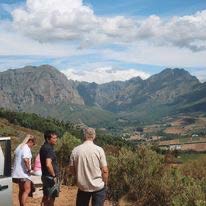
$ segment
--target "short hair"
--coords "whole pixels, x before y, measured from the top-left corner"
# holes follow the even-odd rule
[[[45,141],[50,140],[53,135],[57,135],[58,134],[54,131],[50,130],[46,130],[44,133],[44,137]]]
[[[84,139],[88,138],[91,139],[96,137],[96,133],[94,128],[93,128],[87,127],[89,128],[85,128],[83,129]]]

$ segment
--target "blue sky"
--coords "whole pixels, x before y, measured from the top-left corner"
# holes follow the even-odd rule
[[[154,14],[162,16],[184,15],[192,14],[198,10],[202,10],[205,6],[206,4],[204,0],[174,0],[170,1],[160,0],[127,0],[129,1],[121,0],[113,0],[111,5],[111,0],[98,1],[96,0],[88,0],[84,3],[91,5],[94,9],[97,15],[118,15],[139,16],[146,16]]]
[[[28,65],[32,65],[51,64],[64,73],[70,79],[102,83],[114,80],[125,80],[135,76],[139,76],[144,79],[168,67],[173,68],[177,67],[184,68],[204,82],[206,81],[206,0],[174,0],[170,1],[160,0],[112,0],[106,0],[102,1],[98,0],[24,0],[0,0],[0,71],[4,71],[11,68],[19,68]]]

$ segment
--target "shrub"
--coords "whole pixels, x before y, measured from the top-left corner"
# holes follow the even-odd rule
[[[66,132],[61,139],[60,138],[57,144],[56,151],[58,157],[58,161],[60,170],[60,179],[61,179],[63,184],[67,185],[71,183],[71,179],[69,178],[69,174],[68,169],[70,156],[73,149],[73,148],[81,143],[81,141],[75,137],[70,134],[71,133]]]
[[[113,156],[108,157],[109,162],[110,174],[109,189],[110,187],[110,194],[113,199],[117,201],[121,197],[127,194],[128,198],[136,202],[142,202],[142,205],[146,204],[146,202],[151,200],[154,196],[153,190],[156,188],[159,183],[159,180],[162,174],[162,170],[163,164],[160,163],[164,161],[161,157],[151,150],[144,147],[140,147],[137,151],[133,152],[127,149],[121,149],[118,157],[111,157]]]
[[[141,206],[199,206],[206,205],[205,198],[205,192],[204,183],[200,180],[190,176],[185,176],[179,168],[172,168],[165,165],[164,162],[163,157],[148,148],[144,147],[140,147],[137,151],[133,151],[123,148],[119,152],[119,154],[115,156],[110,155],[108,158],[110,172],[109,189],[109,194],[111,199],[117,202],[122,196],[127,197],[128,201],[132,201],[132,205]]]
[[[206,180],[206,157],[202,157],[196,160],[192,160],[187,162],[182,166],[181,170],[183,174],[194,178],[197,179],[202,180]]]

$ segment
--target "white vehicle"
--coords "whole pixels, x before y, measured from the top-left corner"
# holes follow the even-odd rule
[[[10,137],[0,137],[0,205],[3,206],[12,206],[12,185],[11,168],[11,142]]]

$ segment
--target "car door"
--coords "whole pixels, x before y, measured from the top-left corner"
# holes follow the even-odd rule
[[[11,169],[11,141],[9,137],[0,137],[0,205],[3,206],[12,206],[12,186]]]

